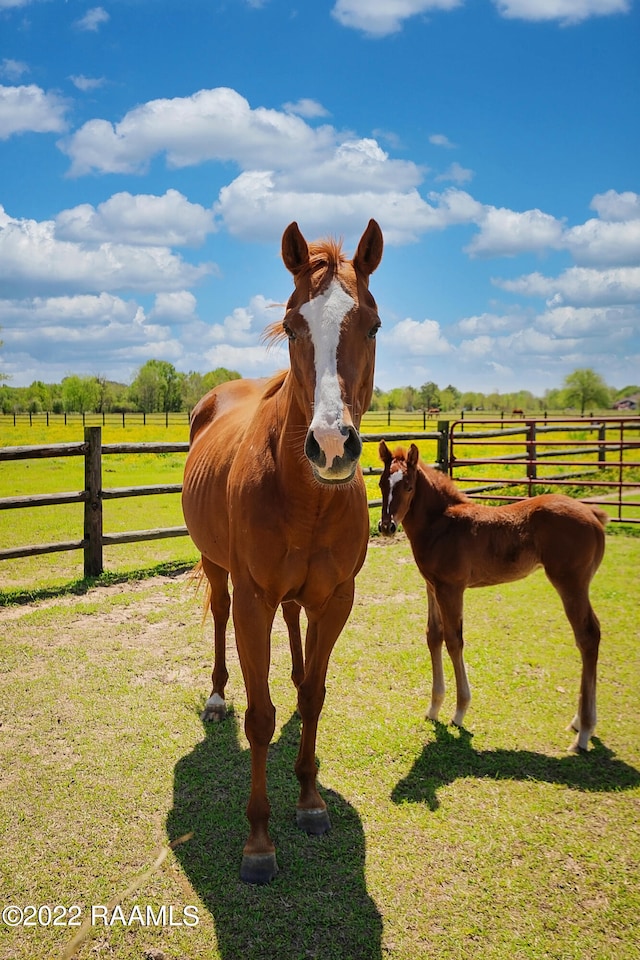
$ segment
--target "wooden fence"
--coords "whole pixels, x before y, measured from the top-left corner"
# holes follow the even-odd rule
[[[640,503],[628,497],[640,487],[640,482],[626,479],[631,469],[640,467],[640,461],[631,459],[629,454],[640,447],[640,418],[612,418],[585,423],[584,418],[574,422],[575,429],[586,435],[571,441],[540,440],[544,435],[560,431],[567,432],[567,421],[555,425],[534,421],[475,421],[471,431],[469,421],[438,421],[437,431],[406,433],[369,433],[361,435],[363,442],[403,443],[430,440],[436,443],[435,466],[453,476],[470,495],[494,499],[512,499],[521,498],[494,492],[508,486],[527,486],[531,495],[535,484],[596,486],[613,489],[608,504],[617,508],[618,516],[611,519],[640,524],[640,519],[621,516],[623,506],[638,507]],[[63,551],[84,550],[84,576],[97,576],[103,572],[103,546],[189,535],[185,526],[110,533],[103,532],[103,501],[112,499],[181,492],[181,484],[164,484],[103,489],[102,455],[147,453],[162,454],[189,451],[187,442],[113,443],[101,444],[101,426],[86,426],[83,442],[0,448],[0,461],[72,456],[83,456],[85,466],[83,491],[0,498],[0,510],[20,509],[74,503],[84,503],[84,528],[82,538],[69,541],[0,549],[0,561]],[[511,453],[496,457],[482,457],[482,446],[489,442],[513,445],[515,436],[522,436],[524,453]],[[496,478],[463,471],[490,464],[516,468],[516,472]],[[581,469],[548,474],[540,472],[540,466],[549,458],[554,458],[557,466],[577,466]],[[614,480],[593,479],[592,474],[606,468],[616,470],[619,476]],[[380,475],[380,468],[367,468],[364,475]],[[370,500],[369,507],[380,506],[380,500]],[[468,449],[480,450],[469,457]],[[476,430],[481,424],[489,429]]]

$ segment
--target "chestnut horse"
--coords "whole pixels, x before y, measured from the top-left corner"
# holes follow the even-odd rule
[[[596,722],[596,673],[601,627],[589,599],[589,585],[603,558],[605,542],[604,528],[609,516],[602,510],[561,495],[543,495],[502,506],[488,506],[477,503],[458,489],[450,478],[420,461],[417,445],[412,444],[407,454],[400,448],[392,454],[383,440],[378,448],[384,467],[380,482],[383,498],[380,532],[391,536],[402,522],[419,569],[427,584],[428,604],[427,640],[432,660],[432,700],[426,717],[436,720],[444,698],[445,687],[442,663],[442,644],[444,639],[453,664],[457,689],[457,706],[452,723],[462,725],[471,697],[463,656],[463,596],[465,588],[487,586],[522,579],[541,566],[560,596],[583,661],[578,710],[570,726],[578,733],[571,750],[586,750]]]
[[[369,528],[367,498],[359,460],[362,448],[358,428],[372,396],[376,337],[380,324],[376,304],[368,288],[369,277],[382,260],[383,238],[378,224],[371,219],[350,262],[336,241],[320,241],[308,246],[296,223],[291,223],[282,236],[282,257],[295,282],[283,320],[269,327],[268,339],[289,339],[290,368],[268,380],[234,380],[213,389],[194,408],[182,494],[183,510],[188,530],[202,557],[202,566],[208,580],[215,631],[213,689],[204,711],[207,718],[221,717],[225,711],[225,631],[230,609],[229,574],[233,585],[232,606],[236,642],[246,690],[245,730],[251,749],[251,790],[247,810],[250,832],[242,857],[241,878],[250,883],[268,883],[277,873],[276,851],[268,832],[269,808],[266,781],[267,750],[275,729],[275,711],[269,691],[270,639],[275,612],[281,603],[289,630],[302,731],[295,771],[300,784],[296,823],[309,833],[322,834],[331,826],[325,804],[317,790],[315,752],[317,726],[325,695],[325,682],[330,653],[352,609],[355,577],[365,560]],[[300,607],[306,611],[307,628],[303,658],[299,630]]]

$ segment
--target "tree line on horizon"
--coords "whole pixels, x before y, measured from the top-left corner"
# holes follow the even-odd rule
[[[242,378],[239,372],[220,367],[204,374],[192,371],[187,374],[180,372],[168,361],[151,359],[142,365],[129,385],[109,380],[102,376],[81,376],[71,373],[59,383],[49,384],[36,380],[29,387],[12,387],[8,382],[0,383],[0,412],[5,414],[50,412],[55,413],[161,413],[190,411],[204,394],[222,382]],[[482,410],[489,412],[510,412],[515,408],[531,414],[545,411],[575,409],[583,413],[587,408],[608,409],[623,398],[640,396],[640,386],[630,385],[620,390],[608,386],[596,371],[583,367],[566,376],[562,387],[547,390],[541,398],[526,390],[507,393],[494,392],[463,391],[452,385],[441,388],[433,381],[426,382],[421,387],[405,386],[385,391],[375,387],[369,410],[374,411],[404,410],[412,411],[437,409],[441,411]]]

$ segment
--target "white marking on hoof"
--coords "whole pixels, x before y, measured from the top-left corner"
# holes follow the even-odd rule
[[[579,714],[576,714],[566,729],[571,730],[578,732],[580,731],[580,718]]]
[[[466,710],[457,709],[452,719],[451,723],[456,726],[463,727],[464,718]]]
[[[589,743],[591,735],[591,731],[579,731],[577,736],[572,744],[569,748],[569,752],[575,753],[577,754],[589,751]]]
[[[226,715],[227,711],[226,701],[218,693],[213,693],[206,702],[201,718],[204,721],[214,720],[215,721],[223,719]]]
[[[429,708],[426,714],[426,718],[433,721],[437,721],[440,709],[440,704],[432,703]]]

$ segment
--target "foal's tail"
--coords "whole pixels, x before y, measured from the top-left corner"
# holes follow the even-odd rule
[[[603,529],[606,526],[610,519],[609,514],[603,509],[599,507],[589,504],[591,510],[595,518],[600,524]]]
[[[203,601],[202,623],[203,625],[210,611],[211,597],[211,586],[209,581],[205,574],[202,559],[200,559],[191,572],[189,579],[192,584],[194,584],[196,595],[204,584],[205,589]]]

